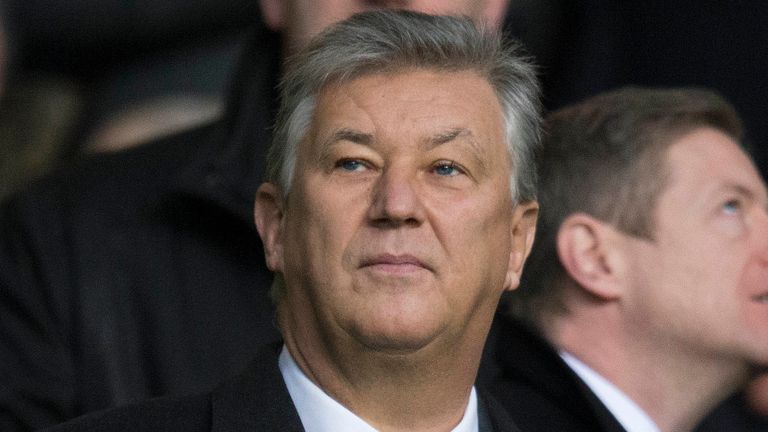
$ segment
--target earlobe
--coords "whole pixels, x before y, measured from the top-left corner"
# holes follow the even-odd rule
[[[518,204],[515,211],[511,232],[511,249],[506,279],[504,289],[508,291],[516,289],[519,285],[521,276],[525,261],[530,253],[534,241],[539,207],[538,203],[533,201]]]
[[[265,257],[268,268],[273,271],[282,272],[283,268],[283,250],[282,243],[283,221],[283,202],[278,188],[274,185],[270,183],[264,183],[259,188],[256,194],[254,212],[255,223],[263,244],[265,253]]]
[[[283,9],[284,5],[284,0],[259,0],[260,7],[263,21],[271,30],[278,31],[283,30],[284,20],[284,13]]]
[[[612,228],[603,222],[588,215],[579,213],[571,215],[562,223],[557,235],[557,249],[559,258],[568,275],[583,289],[595,296],[606,301],[619,299],[622,293],[615,255],[612,248],[610,238],[613,234]]]

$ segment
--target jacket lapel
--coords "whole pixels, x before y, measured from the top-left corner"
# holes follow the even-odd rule
[[[259,355],[252,361],[244,373],[224,384],[212,393],[212,432],[250,432],[271,431],[304,432],[300,419],[286,387],[278,366],[280,343],[268,347],[260,351]]]
[[[505,410],[490,394],[486,394],[481,392],[478,397],[479,432],[520,432],[519,428],[516,426]]]
[[[567,365],[548,342],[541,337],[536,330],[517,320],[497,315],[492,333],[488,343],[494,345],[492,355],[487,352],[480,370],[486,369],[493,372],[480,377],[481,385],[487,386],[512,417],[525,427],[535,424],[550,424],[552,419],[567,424],[570,431],[609,432],[625,432],[622,426],[593,393]]]

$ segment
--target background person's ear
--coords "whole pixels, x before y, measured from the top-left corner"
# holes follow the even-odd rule
[[[277,272],[283,272],[283,202],[278,187],[270,183],[264,183],[258,188],[255,199],[254,214],[255,223],[263,244],[267,266],[271,270]]]
[[[519,285],[525,261],[529,255],[534,241],[539,208],[538,202],[532,201],[528,202],[520,203],[516,206],[513,216],[513,222],[511,228],[511,248],[507,273],[504,288],[505,291],[510,291],[516,289]]]
[[[622,292],[620,280],[621,256],[614,246],[616,238],[619,234],[612,226],[589,215],[582,213],[569,215],[560,226],[557,236],[557,249],[559,258],[567,274],[583,289],[594,296],[603,300],[615,300],[621,297]]]

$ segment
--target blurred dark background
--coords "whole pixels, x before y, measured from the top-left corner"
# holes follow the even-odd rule
[[[226,91],[249,30],[261,25],[257,1],[249,0],[214,1],[210,0],[3,0],[9,55],[0,115],[12,120],[0,120],[0,175],[15,188],[22,187],[30,177],[86,152],[117,150],[221,116]],[[522,40],[541,65],[547,108],[555,108],[608,89],[627,84],[662,86],[692,85],[713,87],[733,102],[746,121],[749,141],[764,175],[768,170],[768,126],[763,119],[768,111],[768,30],[768,3],[756,0],[647,0],[643,2],[583,0],[512,0],[506,29]],[[19,159],[33,160],[19,168]],[[13,160],[14,171],[3,168]],[[31,114],[17,113],[28,107]],[[156,124],[147,126],[148,117]]]
[[[734,104],[746,123],[747,141],[754,149],[758,164],[764,176],[768,173],[768,124],[765,120],[768,109],[768,45],[768,2],[756,0],[666,0],[622,1],[576,0],[558,2],[560,32],[551,46],[552,53],[545,64],[544,79],[548,106],[555,107],[578,100],[600,91],[628,84],[659,86],[706,86],[718,90]]]
[[[209,44],[211,40],[235,34],[259,21],[258,1],[249,0],[232,0],[225,2],[206,0],[162,0],[5,0],[8,13],[17,33],[20,64],[26,68],[69,74],[85,79],[96,78],[108,68],[183,47]]]

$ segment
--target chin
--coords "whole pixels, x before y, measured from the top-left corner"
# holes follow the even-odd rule
[[[387,296],[369,304],[369,308],[361,309],[349,317],[348,328],[361,344],[377,351],[392,353],[409,353],[421,350],[446,334],[446,330],[451,326],[450,309],[441,299],[437,299],[433,296],[413,295]]]
[[[373,350],[384,353],[399,355],[409,354],[417,352],[432,344],[438,337],[441,332],[437,326],[420,326],[416,328],[363,328],[357,335],[362,344]]]

